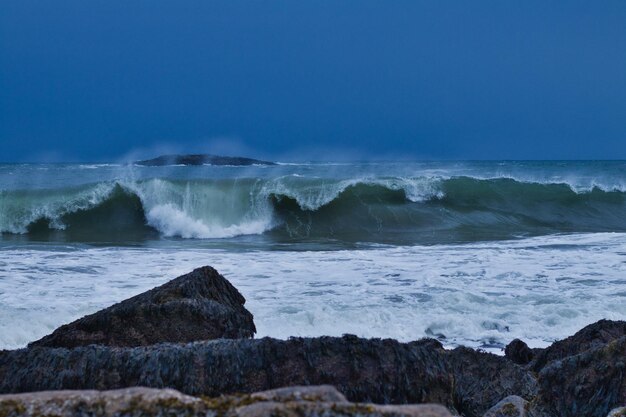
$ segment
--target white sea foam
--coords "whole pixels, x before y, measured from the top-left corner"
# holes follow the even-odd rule
[[[264,199],[271,195],[284,196],[294,199],[302,209],[313,211],[329,204],[351,187],[359,185],[379,186],[393,190],[403,190],[410,201],[419,202],[435,197],[442,197],[443,193],[439,188],[440,178],[425,177],[411,178],[392,178],[358,177],[341,180],[320,180],[311,182],[293,181],[299,177],[291,175],[271,180],[263,183],[259,195]]]
[[[443,198],[444,194],[440,187],[442,179],[441,177],[420,177],[416,178],[398,178],[385,183],[379,184],[392,189],[400,189],[404,191],[407,199],[413,202],[422,202],[434,198]]]
[[[602,318],[626,319],[626,234],[586,234],[578,235],[538,237],[524,240],[456,245],[401,247],[381,247],[376,249],[308,252],[232,252],[206,249],[106,248],[76,248],[59,246],[0,248],[0,348],[17,348],[48,333],[58,326],[160,284],[202,265],[214,265],[247,297],[247,308],[254,314],[259,336],[279,337],[354,334],[366,337],[391,337],[406,341],[430,335],[445,336],[444,343],[448,345],[464,344],[475,347],[505,344],[514,338],[526,340],[532,346],[544,346],[552,341],[572,334],[583,326]]]
[[[48,219],[52,228],[65,229],[63,218],[66,214],[95,207],[106,200],[117,185],[139,197],[149,224],[166,236],[178,236],[186,238],[221,238],[247,234],[261,234],[278,225],[271,199],[292,198],[302,210],[315,211],[334,202],[355,186],[378,186],[393,190],[401,190],[409,201],[417,203],[446,197],[446,181],[457,176],[436,174],[437,170],[427,170],[420,176],[370,176],[358,174],[346,179],[321,177],[317,175],[293,173],[269,178],[168,179],[155,178],[139,179],[134,177],[135,172],[131,171],[121,179],[100,182],[65,188],[0,190],[0,232],[26,233],[30,224],[40,219]],[[588,192],[596,188],[607,191],[624,190],[623,180],[615,176],[606,181],[598,176],[580,176],[572,178],[562,175],[541,176],[536,174],[516,175],[501,174],[469,177],[465,178],[515,179],[519,182],[538,184],[562,184],[579,193]],[[577,219],[566,219],[574,224],[574,228],[565,230],[624,230],[617,219],[609,229],[599,227],[607,218],[608,205],[604,204],[598,211],[576,212]],[[531,219],[534,214],[555,210],[547,200],[547,209],[528,212],[526,207],[499,208],[510,209],[510,216],[525,216]],[[537,218],[535,224],[553,222],[553,218]],[[492,188],[497,201],[497,192],[506,191],[506,186]],[[613,211],[619,218],[619,199]],[[523,198],[526,194],[519,192],[516,196]],[[412,221],[420,215],[406,217]],[[353,206],[358,204],[358,198],[352,201]],[[482,209],[491,210],[489,204]],[[522,227],[520,233],[529,231]],[[461,170],[452,173],[463,174]],[[412,225],[405,225],[406,231]]]
[[[125,182],[124,187],[139,196],[146,211],[148,223],[166,236],[177,236],[185,238],[220,238],[251,234],[260,234],[276,226],[272,207],[268,199],[272,196],[293,198],[302,209],[313,211],[331,203],[349,188],[360,184],[381,186],[393,190],[403,190],[410,201],[417,202],[444,195],[437,187],[438,182],[430,178],[382,178],[358,178],[335,181],[304,181],[296,174],[265,181],[258,181],[251,186],[239,186],[235,183],[227,189],[220,188],[217,184],[205,183],[188,183],[184,186],[164,180],[155,179],[144,182]]]
[[[271,228],[271,219],[261,219],[224,226],[219,224],[208,224],[201,220],[192,218],[186,213],[170,204],[156,206],[150,209],[146,215],[149,224],[158,230],[165,236],[177,236],[185,238],[224,238],[250,234],[260,234]]]
[[[118,167],[122,165],[118,164],[115,164],[105,163],[103,164],[82,164],[78,165],[79,170],[80,169],[96,169],[101,168]],[[70,169],[74,169],[76,167],[72,165],[71,165],[66,168]]]

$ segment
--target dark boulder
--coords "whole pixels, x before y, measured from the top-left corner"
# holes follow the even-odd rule
[[[260,339],[218,340],[186,344],[164,344],[133,348],[114,348],[103,346],[91,346],[72,349],[35,348],[0,352],[0,392],[25,392],[55,389],[115,389],[134,386],[171,387],[190,395],[216,396],[221,394],[246,393],[292,385],[310,385],[327,384],[335,386],[351,401],[380,403],[384,404],[439,403],[451,408],[458,407],[466,417],[478,417],[502,398],[514,394],[529,396],[534,393],[534,379],[525,370],[502,357],[470,350],[445,351],[437,341],[427,339],[404,344],[390,339],[363,339],[352,336],[343,337],[293,338],[285,341],[266,338]]]
[[[190,165],[219,165],[239,166],[262,165],[277,165],[273,162],[265,161],[250,158],[221,156],[206,154],[188,154],[184,155],[164,155],[148,160],[136,161],[135,164],[146,166]]]
[[[251,338],[256,331],[251,313],[244,308],[245,298],[229,282],[214,269],[207,266],[195,270],[158,287],[56,329],[53,333],[29,345],[31,347],[65,347],[70,348],[94,344],[125,347],[148,345],[165,342],[188,342],[221,338]]]
[[[538,372],[544,367],[551,362],[582,353],[588,350],[604,346],[608,343],[620,338],[626,336],[626,321],[601,320],[583,328],[572,336],[554,343],[547,348],[536,351],[530,366],[533,371]]]
[[[505,357],[510,360],[517,364],[524,365],[528,364],[532,360],[534,355],[533,350],[529,348],[527,344],[519,339],[515,339],[505,347]]]
[[[552,362],[541,370],[538,377],[538,394],[533,404],[533,416],[586,417],[605,417],[611,409],[626,403],[626,336],[601,346],[587,350],[583,353]]]
[[[464,416],[482,416],[488,409],[507,396],[516,395],[526,398],[533,398],[536,393],[536,380],[526,369],[515,364],[503,357],[478,351],[465,347],[461,347],[445,353],[450,366],[450,370],[454,377],[455,386],[454,393],[454,408]]]
[[[163,344],[131,348],[113,348],[105,346],[90,346],[71,349],[34,348],[0,352],[0,392],[26,392],[56,389],[92,389],[105,390],[136,386],[159,388],[170,387],[190,395],[216,396],[233,393],[247,393],[293,385],[314,385],[329,384],[335,386],[351,400],[381,403],[449,403],[453,380],[447,369],[444,350],[433,346],[429,341],[404,344],[393,340],[367,339],[347,337],[293,338],[285,341],[268,338],[230,340],[224,339],[186,344]]]

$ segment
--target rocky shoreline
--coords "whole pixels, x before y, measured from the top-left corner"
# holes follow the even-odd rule
[[[615,409],[626,404],[626,322],[602,320],[545,349],[530,349],[517,339],[507,346],[504,357],[463,347],[447,350],[434,338],[405,343],[389,339],[363,339],[355,336],[277,339],[252,339],[255,331],[252,314],[244,308],[245,300],[233,286],[213,268],[203,267],[159,287],[64,326],[24,349],[0,352],[0,394],[0,417],[18,415],[199,415],[380,416],[384,415],[493,417],[497,416],[570,417],[621,415]],[[253,394],[293,386],[305,386],[291,391],[322,390],[328,394],[333,388],[314,388],[321,385],[338,389],[333,400],[288,401],[266,400],[250,409],[250,397],[275,394]],[[114,404],[131,401],[128,396],[135,398],[135,403],[146,403],[145,411],[125,414]],[[185,404],[173,410],[158,405],[170,402],[158,400],[164,398],[183,398]],[[433,403],[441,406],[401,406],[399,405]],[[398,405],[388,409],[371,403]],[[86,390],[42,392],[52,390]]]

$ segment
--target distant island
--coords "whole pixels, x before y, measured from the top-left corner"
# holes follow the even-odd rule
[[[188,165],[193,166],[205,165],[228,166],[226,165],[237,166],[264,165],[276,165],[276,163],[272,162],[243,157],[236,157],[220,156],[208,154],[188,154],[184,155],[163,155],[152,159],[137,161],[134,164],[146,166]]]

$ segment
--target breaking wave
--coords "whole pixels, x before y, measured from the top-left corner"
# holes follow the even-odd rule
[[[103,182],[79,187],[45,190],[22,190],[0,191],[0,232],[38,237],[54,234],[78,241],[169,237],[209,239],[262,234],[280,240],[330,239],[387,243],[435,243],[501,239],[533,235],[580,232],[626,231],[626,191],[619,189],[601,189],[575,190],[567,184],[523,182],[508,178],[481,179],[469,177],[365,178],[342,180],[327,180],[306,178],[293,175],[271,179],[170,180],[160,179]]]

